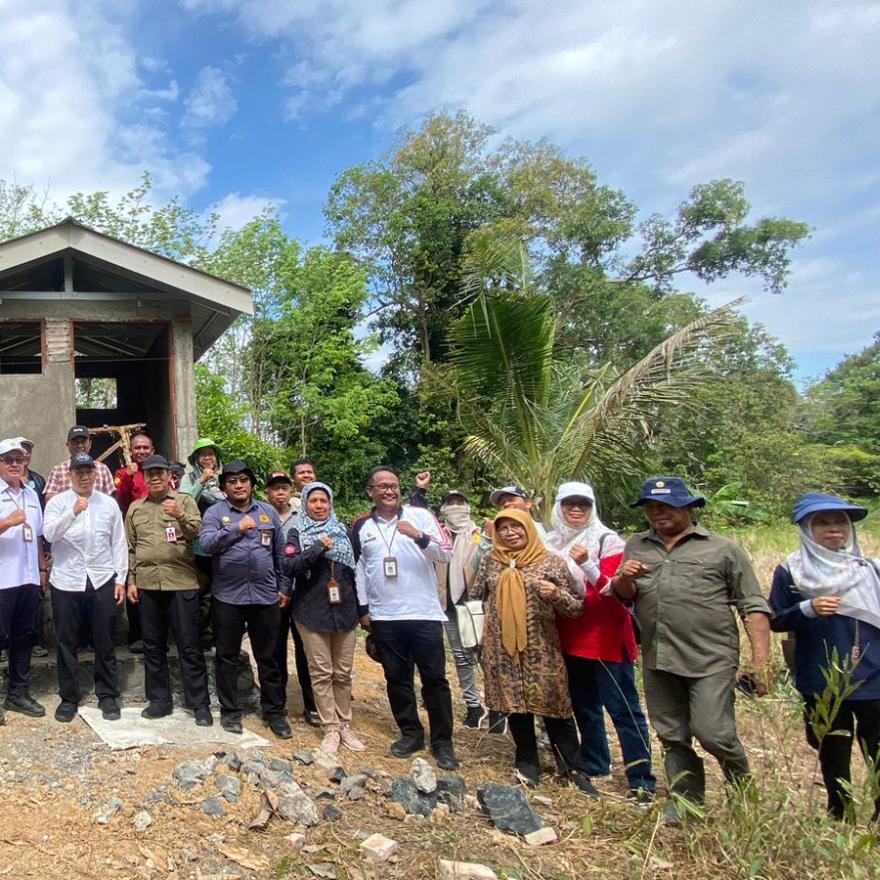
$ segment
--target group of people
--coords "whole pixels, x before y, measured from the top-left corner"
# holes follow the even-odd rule
[[[368,631],[368,653],[382,665],[390,707],[400,734],[389,750],[402,759],[423,750],[427,742],[414,682],[418,668],[432,754],[441,769],[458,768],[444,635],[448,641],[465,705],[464,726],[512,735],[516,777],[527,787],[540,783],[540,741],[547,740],[559,775],[589,797],[599,797],[594,782],[612,772],[604,715],[608,712],[620,743],[629,795],[637,805],[652,801],[655,787],[648,726],[636,685],[635,664],[639,654],[646,710],[661,744],[670,799],[663,809],[668,824],[680,822],[683,803],[702,803],[706,776],[693,739],[717,760],[730,785],[750,785],[750,765],[737,732],[734,707],[736,687],[759,696],[767,692],[771,628],[795,636],[795,682],[804,699],[807,741],[818,750],[832,815],[844,818],[851,813],[850,760],[854,737],[869,761],[880,761],[880,579],[877,563],[862,556],[853,525],[868,512],[835,496],[809,493],[794,506],[800,545],[775,573],[768,604],[744,549],[700,525],[695,514],[705,503],[676,475],[649,479],[632,505],[643,509],[648,528],[625,541],[599,518],[594,490],[587,482],[566,482],[557,489],[547,530],[533,519],[530,494],[514,484],[491,493],[497,516],[478,525],[465,492],[445,493],[436,519],[427,502],[430,474],[419,474],[407,505],[396,470],[384,465],[370,470],[365,487],[372,508],[347,528],[335,515],[332,489],[305,459],[270,475],[258,500],[256,474],[242,461],[221,462],[220,447],[210,438],[196,442],[189,469],[175,489],[169,464],[144,433],[132,438],[133,464],[113,474],[91,457],[88,429],[76,425],[69,433],[70,460],[54,467],[40,497],[28,468],[32,444],[23,437],[0,441],[0,640],[9,652],[8,709],[38,716],[45,711],[28,693],[28,674],[40,593],[50,585],[58,649],[59,721],[72,721],[82,696],[77,686],[77,650],[85,624],[95,650],[95,689],[104,718],[120,717],[114,645],[116,606],[128,602],[131,645],[142,640],[148,720],[173,711],[166,647],[169,628],[178,644],[185,700],[199,725],[212,725],[204,648],[212,643],[221,726],[242,732],[238,679],[242,640],[246,630],[259,677],[262,718],[278,738],[292,736],[287,716],[288,638],[292,635],[306,721],[321,728],[324,752],[366,747],[353,727],[351,690],[357,628]],[[816,712],[832,664],[842,665],[851,681],[837,712],[823,730]],[[482,650],[464,648],[457,610],[466,601],[483,603]],[[751,669],[742,673],[736,611],[751,644]]]

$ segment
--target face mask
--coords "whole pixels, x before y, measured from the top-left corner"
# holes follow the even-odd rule
[[[470,505],[442,505],[440,509],[440,513],[450,530],[457,533],[465,530],[470,520],[470,516],[471,512]]]

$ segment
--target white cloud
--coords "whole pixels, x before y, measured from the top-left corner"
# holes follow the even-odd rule
[[[76,191],[107,190],[117,195],[137,184],[144,169],[152,171],[157,200],[178,193],[187,196],[204,186],[210,166],[199,154],[174,147],[167,134],[163,108],[176,99],[177,83],[168,82],[167,66],[155,58],[139,61],[129,33],[134,9],[131,3],[97,0],[0,0],[3,25],[0,29],[0,178],[13,179],[47,191],[51,200]],[[165,83],[155,84],[149,80],[155,75]]]
[[[285,199],[232,192],[227,194],[208,210],[218,215],[217,227],[220,232],[226,229],[239,229],[251,220],[258,216],[267,208],[273,206],[281,211],[285,204]]]
[[[203,129],[229,121],[237,111],[237,103],[227,76],[221,69],[211,66],[205,66],[199,71],[194,88],[186,100],[186,111],[182,121],[183,126],[198,129]]]

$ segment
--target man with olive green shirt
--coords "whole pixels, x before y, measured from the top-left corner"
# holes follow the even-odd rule
[[[643,506],[651,528],[630,538],[626,543],[622,565],[610,588],[623,600],[633,600],[641,631],[642,665],[645,697],[650,719],[664,747],[666,776],[670,790],[699,805],[705,794],[704,766],[691,745],[694,737],[717,759],[728,782],[748,779],[749,763],[735,727],[734,693],[740,656],[738,630],[733,609],[743,618],[751,645],[755,692],[767,693],[762,671],[769,656],[769,609],[745,551],[738,544],[714,534],[692,520],[692,509],[704,506],[703,498],[691,495],[683,479],[676,477],[655,477],[644,483],[639,499],[631,506]],[[678,824],[680,818],[672,801],[663,813],[667,824]]]
[[[128,599],[139,605],[144,646],[145,690],[149,704],[141,714],[151,720],[172,713],[172,696],[167,656],[167,636],[169,625],[174,634],[180,660],[183,688],[187,705],[194,711],[197,726],[210,726],[213,722],[210,709],[206,666],[202,650],[199,614],[199,588],[192,543],[199,534],[202,522],[192,496],[173,491],[170,486],[170,465],[161,455],[152,455],[144,461],[142,467],[148,495],[132,503],[126,516],[125,526],[129,549]]]

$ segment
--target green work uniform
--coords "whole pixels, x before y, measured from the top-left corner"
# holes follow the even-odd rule
[[[733,609],[742,617],[755,612],[770,614],[746,552],[735,543],[698,526],[667,551],[664,541],[652,528],[627,540],[623,560],[635,559],[648,567],[650,572],[636,580],[635,610],[642,634],[642,661],[645,699],[652,724],[664,748],[668,787],[699,804],[705,793],[704,765],[692,747],[693,736],[717,759],[728,781],[749,774],[748,760],[736,731],[734,708],[734,687],[740,649],[738,628]]]

